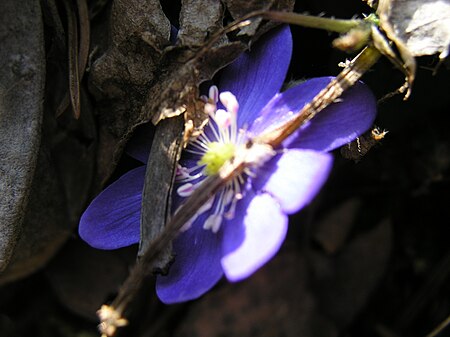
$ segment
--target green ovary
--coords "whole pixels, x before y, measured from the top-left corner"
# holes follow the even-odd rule
[[[208,149],[197,164],[202,165],[206,165],[204,173],[209,176],[219,173],[218,172],[225,162],[229,160],[234,156],[235,150],[235,145],[231,143],[212,142],[208,144]]]

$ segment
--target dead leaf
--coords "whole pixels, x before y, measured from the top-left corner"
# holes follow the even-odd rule
[[[110,23],[110,32],[104,31],[102,27],[93,27],[93,30],[100,28],[102,32],[94,31],[93,35],[98,38],[92,42],[92,48],[103,45],[105,34],[110,33],[111,38],[107,51],[93,62],[89,79],[91,91],[94,95],[98,103],[99,113],[99,132],[98,179],[101,186],[111,174],[126,142],[136,126],[142,123],[141,112],[143,102],[150,87],[159,81],[158,71],[163,70],[160,63],[163,49],[170,44],[169,40],[171,27],[161,8],[159,1],[120,0],[114,1]],[[146,113],[151,114],[156,112],[149,111]],[[152,100],[158,100],[156,95]]]
[[[373,147],[380,144],[380,143],[385,137],[388,131],[375,127],[360,136],[350,143],[340,148],[340,152],[343,157],[350,160],[354,160],[355,162],[359,162]]]
[[[324,218],[315,226],[315,230],[314,239],[322,246],[326,253],[331,254],[338,252],[340,248],[342,248],[352,229],[357,212],[361,204],[360,199],[352,198],[338,205],[326,214]]]
[[[447,57],[449,49],[450,39],[450,0],[381,0],[378,4],[377,11],[380,21],[380,26],[387,36],[389,40],[395,43],[401,59],[400,68],[405,72],[406,78],[405,84],[400,90],[408,89],[405,95],[405,100],[410,96],[412,85],[415,79],[416,67],[416,61],[414,57],[439,53],[441,61]],[[397,66],[399,62],[396,59],[389,56],[389,53],[383,53],[388,56]]]
[[[171,211],[171,203],[169,198],[176,172],[176,164],[180,158],[182,148],[181,144],[182,140],[180,133],[184,126],[184,120],[183,115],[172,119],[162,121],[157,127],[152,148],[156,149],[149,158],[145,178],[141,216],[141,236],[139,251],[138,255],[142,256],[148,248],[152,240],[158,236],[162,230],[167,218]],[[157,265],[151,266],[155,269],[164,269],[172,258],[172,247],[169,245],[161,255]]]
[[[40,140],[40,131],[43,112],[44,81],[45,67],[43,29],[39,1],[21,1],[5,0],[0,3],[0,34],[2,42],[2,47],[0,51],[0,181],[0,271],[4,270],[9,262],[19,238],[33,178],[37,159]]]
[[[71,233],[71,228],[68,222],[67,207],[60,182],[55,177],[57,176],[55,168],[52,162],[49,149],[43,144],[40,151],[30,196],[20,236],[9,264],[5,270],[0,276],[0,284],[4,284],[26,276],[39,268],[52,257],[65,241]]]
[[[392,27],[395,34],[394,43],[398,39],[403,42],[410,53],[414,56],[418,56],[438,54],[441,59],[446,58],[449,52],[450,36],[450,0],[391,0],[389,3],[389,9],[386,20],[382,20],[382,27],[387,21]]]
[[[101,304],[117,291],[117,285],[123,282],[128,272],[129,266],[135,261],[135,247],[118,250],[112,252],[108,251],[94,250],[79,240],[70,242],[49,266],[46,270],[46,274],[50,280],[52,286],[61,303],[69,310],[92,321],[96,321],[96,311]]]
[[[183,0],[180,15],[180,29],[178,33],[178,39],[183,46],[193,46],[203,44],[207,39],[211,35],[223,27],[223,23],[224,7],[221,2],[214,0]],[[227,40],[225,35],[220,41],[226,44]]]
[[[85,92],[81,91],[81,106],[83,113],[77,121],[70,114],[56,120],[52,106],[47,104],[45,112],[40,151],[24,220],[20,237],[8,267],[0,277],[0,283],[7,283],[26,276],[34,272],[47,263],[64,243],[72,233],[73,229],[78,223],[81,212],[84,210],[91,187],[94,170],[95,159],[96,131],[91,108],[87,101]],[[67,117],[67,122],[62,118]]]
[[[333,256],[329,256],[316,252],[311,254],[311,263],[315,276],[313,282],[317,297],[324,314],[332,319],[339,328],[344,328],[356,315],[366,302],[381,278],[386,267],[391,250],[392,242],[392,233],[390,220],[385,219],[369,231],[358,235],[352,240],[337,254]]]

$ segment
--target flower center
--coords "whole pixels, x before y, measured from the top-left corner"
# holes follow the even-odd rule
[[[198,163],[198,165],[205,165],[204,173],[209,176],[217,174],[225,162],[229,160],[234,156],[236,148],[235,144],[231,143],[212,142],[207,145],[207,150]]]
[[[204,131],[197,139],[190,143],[186,151],[186,161],[181,161],[177,171],[176,181],[178,185],[177,194],[181,197],[189,197],[197,187],[201,184],[205,177],[217,174],[225,163],[233,158],[239,149],[246,141],[244,132],[237,127],[237,116],[239,105],[235,96],[229,92],[224,92],[219,95],[217,87],[213,86],[210,90],[209,97],[205,99],[205,111],[210,115],[210,120]],[[236,204],[243,196],[242,187],[249,172],[244,172],[230,182],[215,196],[202,206],[191,220],[183,226],[182,231],[187,230],[200,215],[208,213],[202,227],[215,233],[219,230],[224,218],[228,219],[233,218]],[[217,109],[219,98],[225,109]]]

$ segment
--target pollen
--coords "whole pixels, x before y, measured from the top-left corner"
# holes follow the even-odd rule
[[[204,173],[209,176],[217,174],[225,162],[229,160],[234,156],[236,148],[235,144],[231,143],[212,142],[207,145],[208,148],[198,163],[198,165],[205,165]]]

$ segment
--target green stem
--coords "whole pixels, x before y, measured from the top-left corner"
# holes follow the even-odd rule
[[[364,20],[354,19],[344,20],[346,19],[337,19],[313,16],[289,12],[269,11],[262,14],[264,18],[285,23],[294,24],[306,27],[313,28],[324,29],[330,31],[339,33],[343,33],[347,32],[353,28],[355,28],[364,24]]]

